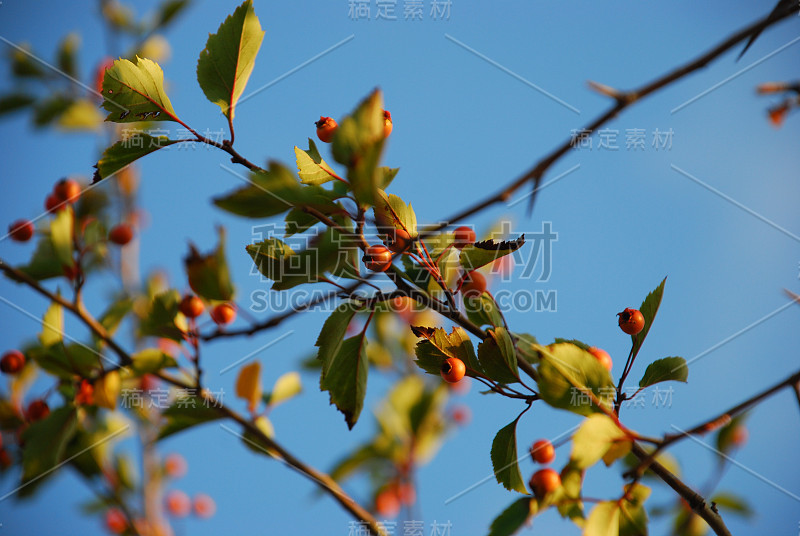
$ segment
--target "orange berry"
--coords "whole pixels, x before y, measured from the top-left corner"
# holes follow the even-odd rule
[[[540,439],[533,443],[530,449],[531,455],[535,461],[541,464],[550,464],[555,458],[555,451],[554,447],[550,441],[546,439]]]
[[[487,285],[486,278],[479,271],[471,271],[464,275],[464,281],[461,287],[461,292],[464,297],[469,298],[475,298],[480,297],[482,293],[486,291]]]
[[[321,116],[319,120],[315,122],[317,135],[320,140],[326,143],[330,143],[338,127],[336,121],[329,117]]]
[[[386,272],[392,264],[392,252],[386,247],[382,245],[374,245],[367,248],[362,259],[367,269],[376,272]]]
[[[216,305],[209,314],[214,322],[219,325],[226,325],[232,323],[236,317],[236,309],[229,303],[224,303]]]
[[[391,115],[390,111],[384,110],[383,115],[384,113],[384,138],[388,137],[391,133],[393,129],[393,124]]]
[[[451,411],[451,417],[454,423],[461,425],[467,425],[471,419],[471,411],[469,407],[465,405],[459,405],[454,407]]]
[[[185,517],[191,512],[191,500],[185,492],[178,490],[171,490],[166,497],[166,507],[169,514],[175,517]]]
[[[9,226],[8,231],[12,240],[19,242],[26,242],[32,238],[34,233],[34,226],[32,222],[28,220],[22,219],[14,222]]]
[[[196,296],[187,294],[182,299],[179,305],[179,309],[181,313],[188,318],[195,318],[201,315],[204,311],[205,307],[201,299]]]
[[[120,223],[110,230],[108,237],[111,242],[118,245],[123,246],[129,243],[133,238],[134,234],[133,227],[127,223]]]
[[[375,499],[375,511],[381,516],[387,518],[393,518],[398,515],[401,507],[400,501],[395,490],[390,487],[378,493]]]
[[[35,422],[41,420],[45,418],[49,415],[50,411],[48,404],[42,399],[38,399],[31,402],[28,407],[26,413],[27,420],[31,422]]]
[[[465,226],[457,227],[453,232],[454,237],[453,246],[458,249],[462,249],[466,246],[472,244],[476,241],[476,234],[474,230],[469,227]]]
[[[618,322],[621,329],[626,333],[631,335],[635,335],[642,331],[645,325],[645,321],[642,313],[638,310],[630,308],[626,308],[624,311],[617,314],[619,317]]]
[[[0,360],[0,371],[6,374],[16,374],[21,371],[25,364],[25,357],[23,353],[17,350],[12,350],[5,353]]]
[[[111,508],[106,511],[105,523],[108,530],[114,534],[122,534],[128,529],[128,522],[123,512],[116,508]]]
[[[167,476],[171,478],[179,478],[184,476],[187,472],[188,465],[184,457],[177,453],[171,453],[165,458],[164,465],[164,471]]]
[[[740,447],[744,445],[748,441],[749,435],[747,428],[741,425],[737,425],[734,429],[731,436],[731,441],[733,445]]]
[[[596,347],[592,347],[588,350],[607,370],[612,371],[613,362],[609,354],[605,351]]]
[[[80,382],[75,398],[75,405],[91,405],[94,403],[93,396],[93,385],[88,380],[84,379]]]
[[[209,495],[200,493],[195,495],[193,502],[193,509],[196,516],[205,519],[212,517],[216,511],[216,505],[214,500]]]
[[[534,473],[529,482],[530,487],[536,496],[540,498],[558,489],[561,485],[561,478],[558,472],[551,468],[545,468]]]
[[[445,381],[449,383],[455,383],[463,379],[466,373],[466,367],[461,359],[454,357],[450,357],[443,362],[441,367],[440,374]]]
[[[61,201],[55,194],[51,193],[46,197],[45,204],[45,208],[48,213],[53,213],[60,208]]]
[[[74,180],[65,178],[60,180],[55,186],[53,192],[60,202],[74,203],[79,199],[81,192],[81,187],[79,183]]]
[[[402,229],[396,229],[387,233],[387,237],[386,244],[389,250],[395,253],[401,253],[407,251],[412,245],[413,241],[409,233]]]

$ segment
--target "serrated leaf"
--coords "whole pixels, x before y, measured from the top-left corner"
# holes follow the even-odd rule
[[[263,391],[261,381],[261,366],[259,361],[255,361],[241,368],[236,381],[236,396],[248,402],[248,410],[253,414],[261,397]]]
[[[243,92],[254,67],[255,60],[263,40],[264,32],[254,11],[251,0],[246,0],[230,15],[221,24],[216,34],[210,34],[205,48],[200,54],[197,66],[197,76],[198,82],[208,100],[220,106],[223,114],[233,121],[236,104]]]
[[[615,388],[609,371],[604,367],[589,353],[571,343],[560,343],[546,347],[540,346],[536,347],[540,355],[539,374],[539,394],[545,402],[554,407],[564,409],[583,415],[587,415],[600,411],[593,403],[588,395],[589,391],[602,403],[612,409],[615,396]]]
[[[186,390],[185,396],[179,396],[170,407],[164,410],[162,414],[166,419],[166,423],[159,433],[159,439],[163,439],[176,433],[197,425],[210,422],[222,418],[222,414],[213,406],[205,403],[204,399]]]
[[[183,332],[175,323],[181,297],[176,290],[170,290],[158,294],[154,296],[140,321],[139,326],[140,334],[144,336],[150,336],[163,337],[178,341],[183,341]]]
[[[114,144],[106,149],[97,163],[93,181],[95,183],[116,173],[140,158],[178,142],[178,140],[171,140],[165,136],[154,137],[144,133],[136,133],[131,136]]]
[[[132,357],[133,362],[131,368],[137,376],[141,376],[145,374],[155,373],[164,368],[172,368],[178,366],[176,360],[159,349],[155,348],[149,348],[136,353]]]
[[[39,336],[39,340],[42,346],[46,347],[63,342],[64,318],[63,311],[63,307],[56,302],[52,302],[44,314],[42,321],[42,330]]]
[[[478,345],[478,359],[485,374],[490,378],[501,383],[508,384],[520,382],[514,344],[506,329],[502,326],[488,331],[490,336]]]
[[[77,426],[77,417],[75,407],[64,406],[54,410],[44,419],[33,423],[24,430],[22,437],[25,447],[22,451],[22,482],[27,483],[35,479],[39,479],[53,473],[53,469],[62,461],[67,445],[76,432]]]
[[[190,243],[190,252],[184,260],[185,267],[190,288],[198,295],[209,300],[216,300],[229,301],[233,298],[234,290],[231,280],[225,253],[225,233],[224,228],[218,226],[218,244],[214,251],[204,255],[199,253],[195,247]]]
[[[630,443],[625,433],[607,416],[603,414],[594,414],[586,418],[573,437],[570,462],[576,469],[587,469],[596,463],[605,456],[615,443]]]
[[[177,117],[164,88],[163,72],[158,64],[148,59],[136,56],[136,64],[126,59],[115,60],[113,66],[106,69],[102,86],[103,101],[102,106],[109,113],[105,120],[118,123],[127,123],[141,121],[178,121]]]
[[[583,529],[582,536],[619,536],[620,518],[620,508],[617,502],[613,501],[603,501],[596,504],[589,516]]]
[[[673,381],[688,382],[688,367],[684,358],[680,357],[666,357],[652,362],[647,368],[639,384],[640,389],[665,381]]]
[[[322,158],[313,140],[309,138],[309,149],[305,151],[295,146],[296,163],[299,177],[302,183],[316,185],[323,184],[332,180],[338,179],[338,175],[333,170]]]
[[[666,281],[666,276],[655,290],[649,293],[641,305],[639,309],[645,319],[645,324],[641,332],[636,335],[632,335],[632,352],[634,356],[637,355],[651,327],[656,315],[661,302]]]
[[[71,207],[65,207],[57,212],[50,224],[50,230],[53,247],[56,257],[62,266],[72,267],[74,265],[73,250],[73,212]]]
[[[405,203],[400,197],[393,194],[388,194],[379,188],[375,203],[374,212],[375,218],[381,228],[400,229],[408,232],[412,239],[418,236],[417,227],[417,220],[413,208]]]
[[[492,240],[486,240],[465,246],[461,251],[459,259],[461,265],[465,271],[471,271],[491,263],[517,250],[525,244],[524,235],[515,240],[496,242]]]
[[[498,482],[506,489],[519,492],[525,494],[529,494],[521,474],[518,463],[516,437],[516,427],[521,415],[502,429],[498,431],[493,441],[491,451],[491,457],[494,474]]]
[[[326,372],[321,378],[320,386],[321,390],[329,392],[331,403],[336,405],[340,412],[344,414],[348,428],[352,429],[358,419],[362,409],[367,386],[368,364],[366,353],[367,340],[363,335],[357,335],[343,341],[337,353]]]
[[[284,374],[277,379],[270,393],[264,396],[265,403],[273,407],[299,394],[302,390],[302,383],[299,373],[293,371]]]
[[[337,307],[326,320],[314,345],[319,348],[317,358],[322,364],[322,378],[324,378],[334,361],[342,345],[348,326],[356,312],[355,306],[347,301]]]
[[[515,501],[498,516],[493,521],[490,527],[489,536],[510,536],[516,533],[537,511],[537,502],[530,498],[521,498]]]
[[[500,326],[504,324],[503,317],[497,304],[492,295],[484,291],[479,297],[464,296],[464,306],[465,312],[469,320],[481,327],[486,325],[493,326]]]

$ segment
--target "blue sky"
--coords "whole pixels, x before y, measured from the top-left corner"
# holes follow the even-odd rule
[[[613,356],[615,378],[621,373],[629,339],[616,328],[615,313],[635,305],[667,275],[667,288],[657,320],[631,376],[638,379],[648,361],[675,354],[692,360],[688,385],[675,385],[671,406],[633,409],[622,415],[627,425],[651,436],[691,426],[797,370],[800,308],[788,306],[782,288],[800,292],[799,115],[790,116],[779,131],[769,125],[764,110],[776,100],[754,94],[757,83],[797,77],[800,19],[793,18],[766,32],[737,64],[738,50],[628,110],[606,126],[617,133],[618,151],[596,146],[574,150],[549,170],[546,181],[570,172],[540,193],[531,218],[523,202],[493,208],[466,222],[483,231],[501,218],[511,219],[514,233],[535,233],[548,221],[558,234],[549,281],[515,280],[503,289],[556,292],[557,311],[508,311],[510,326],[547,342],[556,337],[578,338],[604,348]],[[771,2],[581,2],[561,3],[452,1],[450,20],[432,20],[426,0],[423,21],[403,21],[404,0],[396,0],[397,21],[376,20],[373,0],[371,20],[351,20],[347,2],[256,2],[255,10],[266,33],[247,91],[269,86],[237,109],[235,146],[254,163],[274,158],[293,167],[293,145],[304,146],[319,115],[343,116],[375,87],[380,87],[395,121],[384,163],[402,169],[390,190],[413,204],[419,221],[438,221],[513,179],[609,106],[609,100],[586,88],[587,79],[629,90],[700,53],[771,9]],[[189,474],[176,484],[183,490],[213,494],[219,507],[212,521],[176,524],[177,534],[319,532],[347,534],[348,517],[331,499],[314,497],[313,486],[284,467],[248,452],[236,438],[212,424],[164,442],[163,452],[181,451],[189,461]],[[176,285],[183,286],[182,261],[188,239],[207,249],[215,243],[213,228],[222,223],[228,230],[228,255],[241,307],[266,285],[251,273],[244,245],[253,241],[252,222],[217,211],[208,200],[241,184],[218,164],[230,165],[223,152],[204,150],[160,152],[142,161],[141,202],[150,217],[141,244],[143,273],[162,266]],[[509,400],[480,396],[475,388],[460,400],[473,410],[472,424],[456,432],[436,459],[419,472],[420,514],[428,534],[431,522],[451,520],[453,536],[484,533],[492,518],[516,498],[491,481],[446,506],[444,500],[491,473],[489,450],[495,432],[514,418],[521,408]],[[752,520],[726,517],[732,533],[795,534],[800,516],[800,503],[775,486],[800,496],[800,467],[794,461],[800,415],[794,396],[786,390],[758,407],[749,418],[750,439],[718,487],[748,494],[758,515]],[[39,215],[46,192],[65,173],[88,176],[101,148],[95,136],[33,130],[26,115],[0,121],[4,221]],[[238,2],[198,2],[167,32],[172,58],[162,64],[174,109],[195,130],[224,130],[225,120],[196,84],[196,59],[207,38]],[[323,470],[374,430],[368,411],[350,433],[312,374],[305,373],[305,394],[272,414],[279,440],[302,459]],[[64,33],[81,33],[80,69],[86,81],[106,47],[94,2],[53,3],[43,10],[15,0],[0,5],[0,36],[14,43],[28,42],[48,60]],[[0,523],[12,533],[102,533],[98,519],[81,516],[76,506],[91,495],[68,471],[62,471],[31,502],[0,501]],[[218,375],[215,370],[293,329],[261,358],[265,386],[306,358],[325,316],[311,313],[252,339],[211,343],[205,352],[211,385],[232,392],[233,375]],[[521,447],[540,437],[555,437],[579,422],[574,416],[536,405],[517,428]],[[674,448],[688,483],[700,486],[708,476],[714,453],[688,439]],[[1,350],[37,333],[35,321],[2,304]],[[3,281],[0,296],[39,317],[47,305],[28,290]],[[587,480],[586,494],[612,497],[622,483],[617,473],[597,467]],[[579,533],[551,511],[534,521],[535,533]],[[29,256],[33,246],[1,242],[0,256],[18,264]],[[388,381],[371,375],[366,406],[379,401]],[[641,150],[625,149],[627,134],[644,131],[646,142]],[[670,148],[652,147],[654,131],[672,132]],[[93,305],[100,306],[111,280],[96,285]],[[661,486],[649,502],[662,505],[670,497]],[[730,77],[727,82],[675,112],[671,111]],[[366,497],[363,485],[347,486],[357,499]],[[136,2],[137,13],[151,11],[155,2]],[[1,479],[0,494],[13,488],[13,478]],[[655,522],[652,533],[664,533],[665,525]],[[521,464],[526,479],[534,466]],[[0,89],[11,87],[4,75]]]

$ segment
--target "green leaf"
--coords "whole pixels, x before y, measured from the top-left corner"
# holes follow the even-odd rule
[[[584,527],[582,536],[619,536],[620,524],[620,507],[616,501],[604,501],[596,504],[589,516]]]
[[[334,159],[348,168],[347,177],[358,202],[363,206],[369,206],[375,204],[377,188],[385,182],[385,173],[378,168],[384,141],[384,121],[382,93],[376,90],[360,103],[352,114],[341,121],[332,141],[332,148]]]
[[[491,457],[494,474],[498,482],[506,489],[519,492],[524,494],[528,493],[518,465],[516,437],[516,427],[521,415],[502,429],[498,431],[493,441],[491,451]]]
[[[65,207],[57,212],[50,224],[51,239],[56,257],[62,266],[72,267],[75,263],[73,256],[73,213],[71,207]]]
[[[631,489],[631,485],[625,485],[626,497],[620,504],[620,519],[619,536],[647,536],[648,532],[648,516],[643,504],[652,492],[649,487],[636,483]]]
[[[475,353],[472,343],[466,331],[459,327],[454,327],[449,336],[443,328],[412,328],[415,334],[424,339],[418,343],[415,349],[417,365],[430,374],[440,375],[442,362],[451,357],[459,358],[467,366],[467,376],[473,375],[477,372],[482,374],[482,368]]]
[[[110,335],[114,334],[126,315],[132,310],[134,304],[133,300],[127,297],[123,297],[113,302],[109,306],[99,319],[100,324],[103,326]]]
[[[57,55],[57,64],[59,69],[65,74],[73,78],[77,78],[76,57],[76,53],[80,43],[80,36],[76,33],[70,33],[62,39],[59,45]]]
[[[263,397],[265,403],[273,407],[299,394],[302,390],[302,383],[299,373],[293,371],[284,374],[277,379],[272,389],[271,393],[267,393]]]
[[[183,396],[179,396],[171,406],[163,411],[162,415],[166,418],[166,423],[159,433],[158,439],[162,439],[191,427],[210,422],[222,418],[222,414],[212,405],[208,403],[202,398],[186,391]]]
[[[568,410],[583,415],[587,415],[600,411],[592,402],[587,392],[592,392],[597,399],[609,408],[613,408],[615,389],[610,373],[589,353],[571,343],[560,343],[546,347],[540,346],[536,347],[540,355],[539,375],[540,373],[539,390],[540,395],[545,402],[554,407]]]
[[[504,323],[502,315],[498,306],[491,294],[484,292],[478,297],[464,296],[464,306],[465,312],[469,320],[481,327],[486,325],[495,326],[502,326]]]
[[[42,323],[42,331],[39,336],[39,340],[42,346],[46,347],[63,342],[64,318],[62,306],[56,302],[52,302],[43,316]]]
[[[140,335],[145,336],[165,337],[177,341],[183,341],[184,337],[183,332],[175,323],[181,297],[176,290],[170,290],[162,293],[158,294],[153,298],[141,319],[139,325]]]
[[[34,110],[34,125],[38,127],[42,127],[51,123],[59,117],[70,107],[73,102],[72,98],[57,93],[36,103]]]
[[[224,228],[218,227],[219,240],[215,250],[203,255],[190,243],[190,252],[184,260],[185,267],[190,288],[198,295],[209,300],[230,301],[233,297],[234,291],[225,254],[225,233]]]
[[[11,70],[14,75],[20,77],[26,77],[45,78],[48,74],[42,68],[38,62],[33,60],[34,57],[40,57],[42,56],[31,52],[31,46],[27,43],[22,43],[19,48],[11,51]]]
[[[510,536],[516,533],[528,520],[537,510],[537,502],[533,499],[525,497],[515,501],[496,518],[495,518],[490,527],[489,536]]]
[[[325,322],[315,344],[319,349],[317,357],[322,363],[322,379],[327,374],[340,350],[349,324],[356,313],[356,309],[353,304],[349,302],[345,302],[338,306]]]
[[[468,245],[461,250],[460,257],[460,263],[465,271],[471,271],[493,262],[519,249],[525,242],[524,235],[515,240],[496,242],[492,240],[487,240]]]
[[[744,423],[748,415],[747,412],[734,417],[720,428],[716,436],[716,450],[722,453],[728,453],[736,445],[735,438],[736,433],[740,428],[746,432],[746,428]]]
[[[661,302],[666,281],[666,276],[655,290],[651,291],[642,303],[639,309],[645,319],[645,324],[641,332],[636,335],[632,335],[632,351],[633,355],[637,355],[651,327],[656,315]]]
[[[137,64],[125,59],[115,60],[113,66],[106,69],[102,86],[103,101],[102,106],[109,113],[105,120],[117,123],[126,123],[142,121],[174,121],[178,120],[163,86],[163,72],[158,64],[148,59],[136,56]]]
[[[138,377],[150,373],[155,373],[164,368],[173,368],[178,366],[176,360],[159,349],[155,348],[151,348],[140,351],[132,356],[133,361],[131,368]]]
[[[6,114],[23,109],[33,104],[37,100],[33,97],[24,93],[11,93],[0,98],[0,116]]]
[[[385,190],[392,182],[396,176],[399,171],[399,168],[392,168],[383,166],[378,168],[378,172],[379,176],[378,181],[378,187]]]
[[[616,442],[630,442],[625,434],[609,417],[603,414],[595,414],[586,418],[573,437],[570,462],[576,469],[587,469],[602,459]]]
[[[285,237],[289,237],[295,234],[302,233],[312,228],[316,225],[320,223],[316,217],[301,209],[297,208],[292,208],[287,214],[285,218],[286,225],[285,232]]]
[[[245,428],[242,435],[242,441],[246,447],[255,453],[272,457],[280,457],[280,455],[273,450],[268,442],[264,440],[262,436],[251,431],[247,428]],[[254,424],[257,429],[266,437],[272,439],[275,435],[273,426],[270,420],[264,415],[260,415],[255,419]]]
[[[54,468],[62,461],[67,444],[76,432],[77,418],[75,407],[63,406],[52,411],[48,417],[32,424],[23,432],[22,437],[25,447],[22,451],[22,480],[23,484],[52,473]]]
[[[161,28],[166,26],[182,11],[190,4],[190,0],[166,0],[160,4],[154,23],[154,28]]]
[[[712,503],[715,503],[719,507],[741,515],[745,517],[752,517],[755,513],[748,503],[746,499],[730,492],[720,492],[710,498]]]
[[[198,82],[208,100],[220,106],[222,113],[233,121],[236,104],[243,92],[254,67],[255,60],[263,40],[264,32],[254,11],[251,0],[246,0],[221,24],[216,34],[209,35],[205,48],[200,54],[197,66],[197,76]]]
[[[479,361],[486,375],[497,382],[508,384],[520,382],[514,344],[507,330],[503,326],[488,331],[490,336],[478,345],[478,355]]]
[[[640,389],[665,381],[678,381],[686,383],[688,380],[688,367],[684,358],[680,357],[666,357],[652,362],[647,368],[639,384]]]
[[[165,136],[154,137],[144,133],[136,133],[131,136],[114,144],[106,149],[97,164],[93,182],[97,182],[111,176],[140,158],[178,142],[178,140],[171,140]]]
[[[401,229],[407,231],[412,238],[418,237],[417,226],[417,220],[413,208],[405,203],[400,197],[393,194],[387,194],[382,190],[379,189],[375,202],[374,213],[375,218],[381,228]]]
[[[58,119],[57,126],[63,130],[74,131],[96,131],[101,128],[103,121],[102,115],[98,110],[94,102],[87,99],[78,99],[71,103],[69,107],[62,113]]]
[[[534,336],[526,333],[513,333],[512,335],[516,340],[516,347],[520,355],[525,358],[525,360],[532,364],[538,364],[540,360],[539,357],[540,355],[537,348],[539,347],[538,342]]]
[[[30,348],[26,354],[44,370],[53,375],[63,379],[72,381],[76,375],[84,377],[90,376],[100,368],[100,358],[99,353],[79,343],[66,345],[60,342],[47,346]]]
[[[295,146],[295,152],[299,178],[303,184],[319,185],[337,179],[338,176],[326,162],[322,158],[313,140],[308,138],[309,146],[308,151],[304,151]]]
[[[320,384],[321,390],[328,391],[330,395],[330,401],[344,414],[349,430],[355,425],[363,408],[363,404],[366,392],[368,369],[368,362],[366,354],[367,341],[364,335],[360,334],[343,341],[337,353],[328,367],[327,373],[323,373]]]

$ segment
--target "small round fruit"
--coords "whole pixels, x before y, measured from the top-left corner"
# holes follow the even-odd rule
[[[626,308],[623,312],[616,314],[620,317],[618,321],[621,329],[626,333],[631,335],[635,335],[642,331],[645,325],[645,321],[642,313],[638,310],[630,308]]]
[[[456,424],[460,425],[464,425],[468,424],[471,419],[472,414],[470,408],[464,404],[453,407],[451,411],[451,418]]]
[[[165,502],[166,502],[166,507],[169,514],[175,517],[185,517],[191,512],[191,500],[185,492],[178,490],[172,490],[167,494]]]
[[[382,245],[374,245],[368,247],[362,259],[367,269],[376,272],[386,272],[392,264],[392,252],[386,247]]]
[[[133,239],[134,233],[132,226],[127,223],[121,223],[111,229],[108,236],[109,240],[115,244],[122,246],[126,245]]]
[[[543,497],[549,493],[551,493],[561,486],[561,478],[558,472],[551,468],[545,468],[534,473],[529,482],[530,487],[537,497]]]
[[[335,120],[329,117],[320,116],[320,119],[315,123],[317,136],[322,142],[329,143],[331,142],[338,126]]]
[[[164,471],[167,476],[171,478],[178,478],[182,477],[187,473],[188,465],[185,459],[181,454],[175,453],[171,453],[165,458],[164,465]]]
[[[388,137],[391,133],[393,129],[393,124],[391,115],[390,111],[384,110],[383,115],[384,113],[384,138]]]
[[[31,221],[22,219],[14,222],[9,226],[8,231],[12,240],[19,242],[26,242],[32,238],[34,233],[34,226]]]
[[[462,226],[457,228],[453,231],[454,237],[453,246],[458,249],[462,249],[466,246],[472,244],[476,241],[476,234],[474,230],[466,226]]]
[[[53,192],[58,199],[63,202],[73,203],[77,201],[81,193],[81,187],[77,181],[70,179],[61,179],[55,186]]]
[[[480,297],[487,287],[487,283],[485,277],[479,271],[472,271],[465,274],[463,283],[461,287],[461,293],[466,298],[475,298]]]
[[[122,511],[116,508],[111,508],[106,512],[105,521],[107,529],[114,534],[122,534],[128,529],[128,523],[126,518]]]
[[[731,436],[731,441],[734,446],[740,447],[744,445],[747,441],[749,437],[748,431],[746,427],[742,425],[737,425],[734,429]]]
[[[592,347],[588,350],[607,370],[611,371],[613,364],[612,360],[609,354],[605,351],[596,347]]]
[[[394,518],[400,513],[401,504],[395,489],[390,487],[378,493],[375,499],[375,511],[381,516],[385,518]]]
[[[236,311],[232,304],[226,303],[216,305],[211,311],[210,315],[213,321],[219,325],[226,325],[232,323],[236,317]]]
[[[33,422],[41,420],[45,418],[49,415],[50,411],[48,404],[44,400],[38,399],[31,402],[28,407],[26,412],[26,416],[29,422]]]
[[[79,384],[75,398],[75,405],[92,405],[94,402],[93,392],[94,390],[92,383],[85,379],[83,379]]]
[[[46,198],[45,203],[45,208],[48,213],[53,213],[61,206],[61,201],[54,193],[50,193]]]
[[[6,374],[16,374],[21,371],[25,364],[25,357],[23,353],[17,350],[12,350],[5,353],[0,360],[0,371]]]
[[[187,294],[182,299],[179,305],[179,309],[182,314],[188,318],[196,318],[203,314],[205,308],[202,300],[198,297],[193,295]]]
[[[194,496],[193,505],[193,509],[196,516],[205,519],[212,517],[216,510],[216,505],[214,500],[209,495],[200,493]]]
[[[387,233],[387,238],[386,242],[388,249],[395,253],[401,253],[407,251],[412,245],[413,241],[409,233],[402,229],[395,229]]]
[[[449,383],[456,383],[463,379],[466,373],[466,368],[464,363],[459,358],[451,357],[444,361],[441,367],[440,374],[445,381]]]
[[[546,439],[540,439],[533,443],[530,449],[531,455],[535,461],[541,464],[550,464],[555,458],[555,451],[554,447],[550,441]]]

